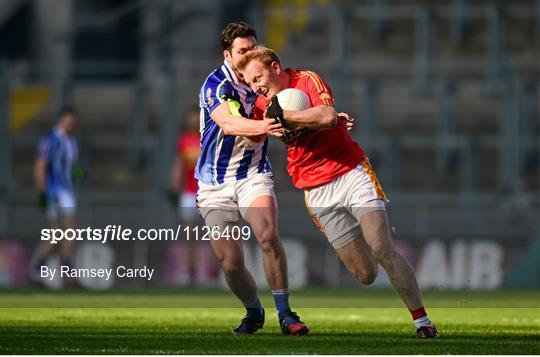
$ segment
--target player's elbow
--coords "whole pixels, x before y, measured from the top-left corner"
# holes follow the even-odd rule
[[[221,124],[221,128],[224,135],[235,135],[235,132],[232,124],[228,122],[224,122],[222,126]]]
[[[327,109],[326,107],[321,118],[321,126],[324,128],[331,128],[336,126],[337,125],[337,121],[338,119],[337,114],[333,108],[329,107]]]
[[[231,132],[230,128],[224,126],[223,128],[222,126],[222,131],[224,135],[232,135],[232,130]]]

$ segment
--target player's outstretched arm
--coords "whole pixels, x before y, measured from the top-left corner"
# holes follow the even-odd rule
[[[267,130],[265,121],[247,119],[241,116],[232,115],[229,110],[229,106],[227,102],[221,104],[212,112],[211,117],[221,128],[226,135],[231,135],[247,137],[257,137],[266,134]]]
[[[275,119],[285,127],[301,127],[315,129],[320,129],[334,127],[337,123],[338,116],[333,106],[327,105],[319,105],[305,110],[297,111],[286,111],[281,108],[277,97],[275,94],[271,99],[266,108],[265,114],[265,118]]]

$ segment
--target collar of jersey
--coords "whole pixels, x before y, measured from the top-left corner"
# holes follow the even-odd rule
[[[228,60],[224,60],[224,66],[225,66],[228,73],[227,73],[232,79],[235,84],[245,84],[239,81],[234,71],[230,65],[227,61]]]
[[[65,137],[67,136],[65,132],[61,126],[59,125],[57,125],[54,130],[55,134],[61,137]]]
[[[289,88],[291,88],[293,84],[293,80],[295,76],[296,72],[292,67],[285,69],[285,72],[289,74]]]

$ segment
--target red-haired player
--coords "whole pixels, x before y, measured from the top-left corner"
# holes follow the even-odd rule
[[[306,205],[315,223],[328,239],[349,271],[364,284],[371,284],[376,278],[379,263],[385,268],[394,286],[412,314],[418,338],[438,338],[437,330],[428,317],[421,300],[420,291],[412,268],[396,250],[392,241],[385,205],[387,198],[363,150],[349,135],[334,107],[334,101],[329,87],[316,73],[309,71],[297,71],[293,69],[283,69],[277,55],[270,49],[260,46],[248,53],[238,65],[244,79],[259,96],[254,113],[256,119],[276,121],[282,124],[281,128],[270,130],[270,134],[282,139],[288,147],[288,171],[296,188],[304,189]],[[283,111],[279,104],[276,95],[285,88],[297,88],[308,94],[312,107],[301,111]]]

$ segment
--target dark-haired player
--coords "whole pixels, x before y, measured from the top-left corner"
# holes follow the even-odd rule
[[[267,154],[268,142],[265,134],[270,129],[267,122],[250,120],[257,96],[239,77],[236,65],[256,44],[256,31],[243,21],[227,24],[221,35],[220,42],[225,62],[211,73],[206,79],[200,90],[199,99],[201,110],[201,151],[195,173],[198,180],[197,205],[208,227],[218,226],[223,230],[239,223],[242,217],[249,223],[262,250],[266,278],[273,294],[282,332],[287,335],[305,335],[310,330],[290,308],[289,299],[286,255],[278,235],[277,206],[271,169]],[[265,318],[264,311],[258,296],[256,284],[251,274],[246,268],[241,243],[221,235],[220,239],[211,240],[212,247],[221,264],[227,283],[232,291],[245,306],[247,313],[233,333],[240,334],[252,334],[263,326]]]

